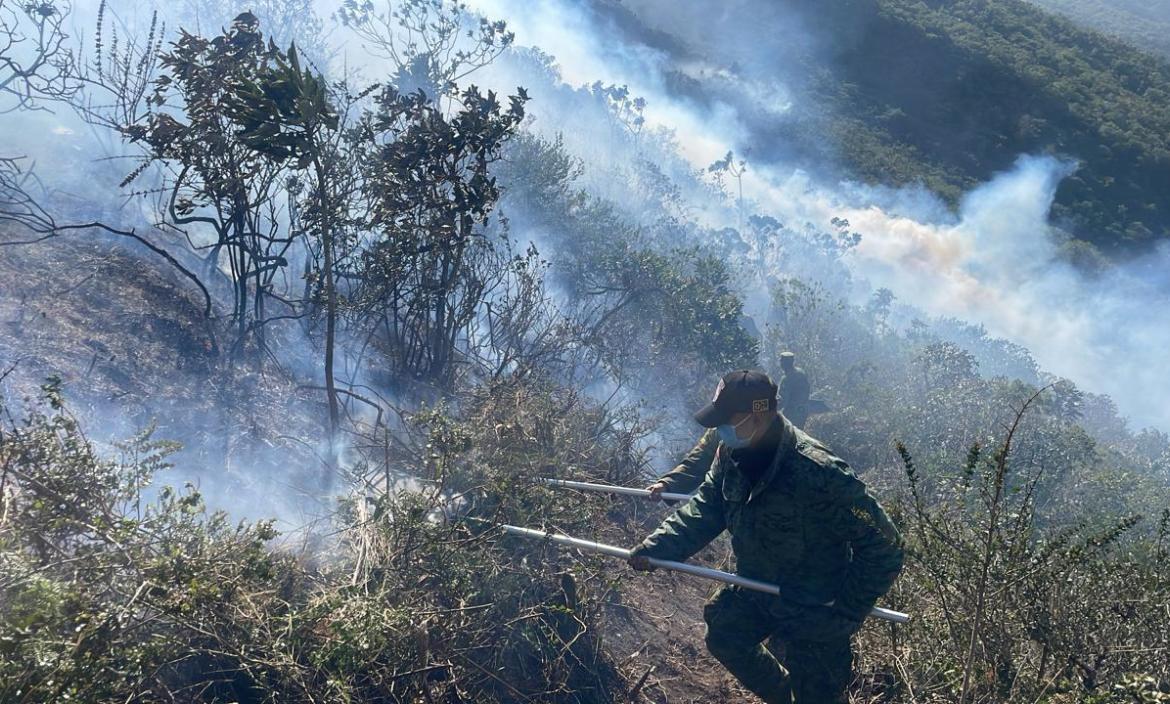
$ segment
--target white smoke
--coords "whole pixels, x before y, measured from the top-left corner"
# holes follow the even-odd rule
[[[1012,169],[973,191],[964,199],[957,222],[938,223],[893,216],[874,206],[845,210],[845,215],[864,236],[857,266],[876,284],[890,288],[900,297],[933,314],[954,316],[985,325],[990,333],[1025,345],[1047,371],[1072,379],[1085,389],[1112,396],[1138,424],[1170,427],[1170,411],[1157,390],[1167,390],[1168,383],[1160,369],[1170,334],[1165,292],[1134,275],[1135,267],[1120,267],[1096,279],[1087,278],[1059,259],[1048,217],[1058,183],[1073,167],[1051,157],[1022,157]]]
[[[811,222],[827,228],[832,217],[845,217],[864,238],[850,261],[856,275],[874,285],[890,288],[901,299],[931,314],[959,317],[1030,349],[1045,370],[1071,379],[1087,391],[1109,394],[1136,425],[1170,428],[1170,379],[1163,362],[1170,340],[1170,297],[1165,279],[1165,252],[1091,278],[1060,261],[1048,217],[1058,183],[1076,167],[1070,160],[1023,155],[1013,168],[966,195],[956,216],[920,188],[893,190],[817,181],[784,163],[753,163],[743,181],[744,192],[754,208],[788,222]],[[692,62],[683,65],[667,53],[631,42],[602,20],[589,4],[544,0],[472,0],[471,8],[508,21],[520,45],[536,46],[554,56],[566,84],[580,85],[598,81],[625,85],[648,100],[648,126],[673,130],[682,155],[697,171],[730,149],[742,153],[752,138],[739,111],[726,101],[700,106],[666,90],[668,71],[694,71]],[[563,112],[554,126],[565,133],[570,147],[573,133],[589,128]],[[746,70],[726,77],[744,83],[733,88],[754,101],[759,88],[739,76],[763,73]],[[601,147],[573,149],[588,161]],[[781,113],[792,104],[778,83]],[[677,13],[667,13],[664,24],[679,24]],[[711,27],[723,20],[712,10]],[[540,100],[531,106],[540,121]],[[699,36],[709,27],[694,27]]]

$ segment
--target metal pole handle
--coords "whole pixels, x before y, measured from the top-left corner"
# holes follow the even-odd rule
[[[779,596],[780,592],[779,587],[768,583],[713,569],[685,563],[648,558],[649,563],[658,568],[684,573],[703,578],[740,586],[749,589]],[[628,559],[631,553],[629,549],[527,528],[501,524],[500,527],[507,533],[523,537],[550,541],[568,547],[573,547],[624,559]],[[908,614],[874,606],[870,616],[897,623],[906,623],[911,619]]]
[[[547,478],[540,478],[541,482],[549,486],[569,488],[580,490],[634,496],[646,498],[650,497],[650,490],[591,483]],[[675,501],[688,501],[693,495],[668,492],[660,493],[660,499]]]

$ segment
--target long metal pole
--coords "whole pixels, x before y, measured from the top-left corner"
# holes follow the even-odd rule
[[[655,567],[740,586],[749,589],[779,596],[781,592],[776,585],[709,568],[678,562],[649,558],[649,563]],[[550,541],[568,547],[573,547],[624,559],[628,559],[631,551],[624,548],[537,530],[502,524],[500,526],[506,533],[517,536]],[[911,619],[908,614],[874,606],[870,616],[897,623],[906,623]]]
[[[650,494],[649,490],[592,483],[546,478],[540,478],[541,482],[549,486],[569,488],[580,490],[643,497],[649,498]],[[692,498],[692,494],[687,494],[668,492],[663,492],[660,496],[663,500],[680,501],[687,501]]]

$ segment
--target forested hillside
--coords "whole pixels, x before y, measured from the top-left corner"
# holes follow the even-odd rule
[[[1053,153],[1076,159],[1080,168],[1061,185],[1053,211],[1055,221],[1110,256],[1141,249],[1168,236],[1170,220],[1170,65],[1130,46],[1089,31],[1019,0],[984,0],[934,3],[914,0],[876,0],[864,2],[793,2],[810,26],[826,38],[807,55],[805,91],[830,114],[826,122],[819,113],[797,121],[792,141],[824,146],[808,157],[840,160],[852,172],[873,183],[923,183],[953,200],[973,185],[1008,167],[1019,153]]]
[[[1081,26],[1122,40],[1138,49],[1150,52],[1166,58],[1170,56],[1170,3],[1161,0],[1030,0],[1033,4],[1066,17]]]
[[[853,267],[864,235],[842,217],[785,221],[741,192],[745,164],[729,154],[711,170],[688,163],[673,124],[650,125],[646,100],[619,84],[568,82],[554,53],[574,46],[520,46],[507,23],[448,0],[416,0],[384,6],[346,0],[321,19],[310,0],[264,0],[251,8],[193,0],[153,15],[103,2],[89,18],[65,3],[0,1],[0,532],[0,703],[116,702],[601,704],[749,701],[751,696],[703,649],[706,581],[630,571],[623,562],[510,535],[503,523],[633,547],[674,509],[639,498],[553,489],[540,476],[644,487],[698,439],[691,415],[727,370],[754,367],[778,376],[780,353],[794,352],[821,402],[805,428],[851,466],[890,514],[906,550],[905,570],[879,604],[911,614],[906,626],[869,619],[855,635],[850,704],[1142,704],[1170,702],[1170,438],[1164,429],[1132,427],[1115,400],[1048,371],[1027,348],[869,284]],[[1012,148],[1083,148],[1107,131],[1109,152],[1095,151],[1055,217],[1075,219],[1113,254],[1160,238],[1162,117],[1152,108],[1162,68],[1142,62],[1127,89],[1108,82],[1133,53],[1108,43],[1070,54],[1061,43],[1092,39],[1018,3],[877,3],[799,4],[811,19],[840,28],[831,56],[808,50],[808,89],[843,110],[788,137],[883,183],[926,179],[953,199]],[[1151,202],[1145,232],[1091,228],[1131,200]],[[734,570],[730,539],[723,534],[694,559],[704,566]],[[1013,131],[1025,112],[1044,126],[1027,138]],[[785,191],[795,200],[818,197],[808,184]],[[66,20],[93,25],[75,44]]]

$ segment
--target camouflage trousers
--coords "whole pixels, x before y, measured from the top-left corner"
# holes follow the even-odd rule
[[[852,677],[852,656],[850,636],[856,626],[826,607],[789,606],[773,596],[732,587],[722,587],[705,606],[704,616],[707,626],[706,644],[709,652],[747,688],[768,704],[840,704],[846,703],[846,689]],[[763,645],[768,638],[784,648],[785,668]]]

